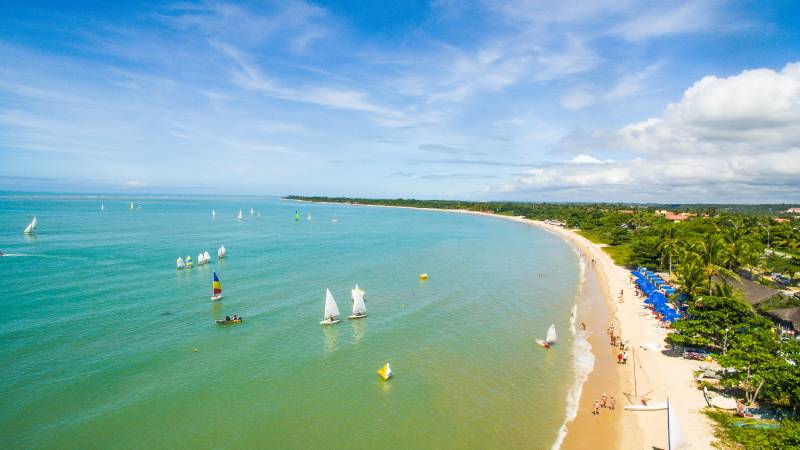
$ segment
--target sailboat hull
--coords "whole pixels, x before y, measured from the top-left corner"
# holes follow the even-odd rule
[[[652,403],[647,405],[625,405],[624,408],[625,410],[634,411],[659,411],[667,409],[667,403]]]
[[[331,320],[329,319],[325,319],[327,320],[320,321],[320,325],[330,325],[339,323],[340,321],[339,319],[335,319]]]
[[[368,316],[365,314],[362,314],[358,315],[352,315],[348,316],[348,319],[358,319],[365,318]]]
[[[552,345],[548,342],[544,340],[540,339],[536,339],[536,343],[541,346],[549,349],[551,346]]]
[[[212,302],[213,301],[217,301],[221,299],[222,299],[222,295],[215,295],[211,297]]]

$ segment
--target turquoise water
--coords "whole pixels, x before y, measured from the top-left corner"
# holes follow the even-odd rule
[[[4,286],[0,330],[0,446],[4,448],[41,447],[252,448],[372,448],[380,446],[411,448],[546,448],[553,444],[565,414],[567,392],[571,387],[569,316],[578,280],[578,261],[565,242],[538,229],[499,219],[428,211],[301,203],[269,198],[142,197],[138,198],[0,194],[0,251],[14,255],[0,258]],[[350,290],[356,282],[365,290],[369,318],[321,327],[325,288],[330,287],[344,316],[350,308]],[[175,271],[175,258],[207,250],[214,257],[219,246],[226,245],[228,258],[191,270]],[[548,352],[532,344],[554,322],[562,341]],[[209,302],[213,270],[221,277],[224,300]],[[242,325],[218,327],[213,320],[236,313],[246,317]],[[374,372],[389,360],[397,376],[385,383]],[[33,214],[39,217],[38,234],[28,238],[21,233]],[[261,212],[261,220],[247,214],[250,206]],[[422,271],[431,275],[427,283],[417,280]],[[244,221],[234,220],[238,209],[244,209]],[[128,210],[131,199],[143,208]],[[297,209],[302,220],[292,220]]]

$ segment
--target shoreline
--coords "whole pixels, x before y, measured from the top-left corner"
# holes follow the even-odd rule
[[[503,219],[537,227],[560,237],[574,249],[581,264],[586,264],[587,275],[575,304],[582,301],[585,307],[604,305],[604,311],[594,311],[588,317],[578,309],[578,317],[584,318],[590,331],[587,338],[594,356],[594,365],[583,385],[579,387],[581,394],[576,416],[565,421],[566,436],[562,438],[560,429],[554,448],[563,440],[562,448],[618,448],[623,449],[668,448],[666,411],[644,412],[633,412],[622,409],[627,402],[624,392],[631,391],[634,383],[633,364],[617,365],[615,359],[617,349],[611,346],[606,335],[607,322],[611,322],[635,353],[640,371],[652,387],[654,401],[662,402],[668,394],[691,449],[713,449],[714,430],[712,423],[703,413],[706,403],[701,391],[693,383],[693,371],[706,364],[702,362],[685,360],[660,351],[646,351],[639,348],[640,344],[653,342],[664,344],[666,330],[657,327],[656,321],[644,313],[641,298],[637,297],[626,268],[616,265],[610,256],[598,245],[574,231],[523,217],[508,216],[478,211],[330,202],[317,203],[408,209],[478,215]],[[592,402],[600,397],[596,394],[607,392],[616,397],[616,410],[612,413],[603,409],[599,418],[591,414]],[[597,279],[592,293],[587,288],[590,271]],[[618,303],[613,293],[623,292],[623,301]]]

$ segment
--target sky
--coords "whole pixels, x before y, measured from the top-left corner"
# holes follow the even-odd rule
[[[800,202],[800,2],[579,0],[384,2],[220,1],[136,2],[5,0],[0,11],[0,190],[281,195],[295,194],[483,200],[755,203]]]

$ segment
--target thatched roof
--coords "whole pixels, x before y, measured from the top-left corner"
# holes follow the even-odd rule
[[[800,307],[792,307],[790,308],[783,308],[771,310],[766,312],[767,315],[769,315],[778,320],[792,325],[793,329],[800,330]]]
[[[722,277],[726,283],[730,284],[735,290],[741,291],[748,303],[752,305],[756,305],[781,292],[780,291],[760,284],[749,280],[742,276],[738,279],[733,279],[726,277]]]

